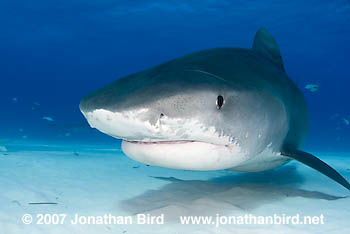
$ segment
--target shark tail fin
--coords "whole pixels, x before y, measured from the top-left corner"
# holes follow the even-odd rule
[[[318,171],[332,179],[349,190],[350,190],[350,186],[349,182],[334,169],[324,162],[315,156],[309,153],[298,150],[288,150],[285,152],[281,152],[282,155],[296,160]]]

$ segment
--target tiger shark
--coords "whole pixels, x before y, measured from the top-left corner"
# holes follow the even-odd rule
[[[335,170],[315,156],[300,149],[305,140],[309,123],[307,104],[301,91],[286,74],[279,48],[274,38],[264,27],[256,32],[252,48],[218,48],[199,51],[170,61],[152,68],[119,79],[87,95],[81,101],[79,108],[91,127],[115,138],[122,139],[122,151],[131,158],[148,165],[187,170],[216,170],[227,169],[235,171],[254,172],[275,168],[294,160],[298,161],[317,170],[350,190],[350,183]]]

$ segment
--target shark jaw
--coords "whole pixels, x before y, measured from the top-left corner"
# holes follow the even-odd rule
[[[187,170],[218,170],[231,168],[247,160],[247,156],[242,152],[239,144],[235,142],[233,138],[217,133],[212,127],[204,127],[195,120],[190,120],[172,119],[164,117],[153,125],[142,120],[142,116],[147,113],[146,109],[134,111],[113,112],[108,110],[100,109],[89,112],[82,112],[85,117],[88,121],[91,127],[95,128],[104,133],[116,138],[122,139],[122,151],[129,157],[135,160],[148,165]]]
[[[196,141],[171,141],[149,142],[128,141],[124,140],[122,142],[122,150],[127,156],[135,160],[148,165],[164,167],[176,169],[193,170],[205,171],[227,169],[232,167],[240,163],[245,158],[243,154],[240,153],[240,147],[237,145],[228,146]]]
[[[249,172],[253,172],[270,169],[284,164],[287,160],[268,145],[264,150],[257,154],[252,155],[237,142],[233,137],[225,136],[217,132],[215,128],[211,127],[204,127],[196,120],[191,119],[186,120],[163,117],[161,121],[157,121],[153,124],[143,120],[143,116],[147,113],[147,109],[143,109],[130,111],[114,112],[102,109],[97,109],[89,112],[82,112],[91,127],[115,138],[122,139],[122,149],[125,155],[136,161],[149,165],[176,169],[205,171],[226,169]]]
[[[255,155],[250,155],[243,151],[241,147],[237,144],[227,145],[220,145],[211,143],[196,141],[170,141],[150,142],[132,141],[122,140],[122,151],[129,157],[147,165],[157,166],[175,169],[202,171],[207,171],[229,169],[229,170],[245,172],[256,172],[271,169],[282,165],[291,160],[281,156],[280,152],[274,151],[269,145],[261,152]]]

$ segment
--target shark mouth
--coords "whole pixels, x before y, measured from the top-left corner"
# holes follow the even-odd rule
[[[150,142],[132,141],[122,140],[122,150],[127,156],[135,160],[148,165],[164,167],[176,169],[193,170],[205,171],[227,169],[236,165],[245,158],[238,145],[229,146],[203,142],[200,141],[188,140],[160,141]]]
[[[163,117],[161,123],[152,124],[142,119],[145,113],[147,115],[147,109],[135,111],[112,112],[108,110],[100,109],[89,112],[83,113],[91,126],[106,134],[116,138],[122,139],[122,151],[129,157],[144,164],[164,167],[176,169],[193,170],[214,170],[227,169],[247,160],[246,154],[242,153],[239,144],[232,141],[233,139],[218,133],[214,127],[204,127],[198,120],[192,119],[185,120]]]
[[[151,141],[147,142],[141,141],[128,141],[128,142],[136,144],[183,144],[187,143],[196,142],[195,140],[172,140],[174,141],[168,140],[170,141]]]
[[[216,145],[218,146],[229,147],[233,147],[230,145],[223,145],[207,142],[200,141],[194,140],[173,140],[155,141],[146,141],[124,140],[125,141],[126,141],[133,144],[137,144],[154,145],[158,145],[167,144],[165,145],[172,144],[186,144],[190,143],[199,142]]]

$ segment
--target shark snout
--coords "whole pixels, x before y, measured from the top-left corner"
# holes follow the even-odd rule
[[[80,110],[83,114],[88,112],[89,110],[89,105],[87,100],[85,99],[81,100],[81,101],[79,105],[79,108]]]
[[[113,112],[109,110],[103,109],[99,109],[89,110],[84,113],[84,106],[82,112],[92,128],[95,128],[102,132],[112,136],[116,138],[120,138],[125,140],[136,141],[141,141],[146,140],[152,136],[152,138],[161,138],[160,128],[159,125],[159,121],[151,122],[149,120],[148,113],[147,115],[148,110],[146,109],[128,110],[130,111]],[[160,117],[158,115],[158,120]]]
[[[129,101],[129,105],[121,105],[127,101],[114,99],[113,104],[105,105],[106,101],[108,97],[101,95],[88,95],[82,99],[79,106],[82,113],[87,120],[90,126],[100,131],[113,137],[130,141],[155,141],[168,139],[168,135],[163,133],[167,128],[166,126],[162,129],[162,121],[166,120],[168,117],[165,112],[154,107],[145,105],[141,107],[133,105]],[[101,99],[105,100],[103,106]]]
[[[169,115],[164,108],[165,104],[158,102],[156,103],[152,100],[146,99],[152,96],[141,93],[125,93],[125,89],[127,90],[129,86],[117,85],[108,87],[108,86],[90,94],[89,94],[82,99],[79,105],[80,110],[91,126],[105,133],[113,136],[117,138],[130,139],[152,137],[156,136],[158,138],[158,134],[160,130],[160,121],[166,119]]]

